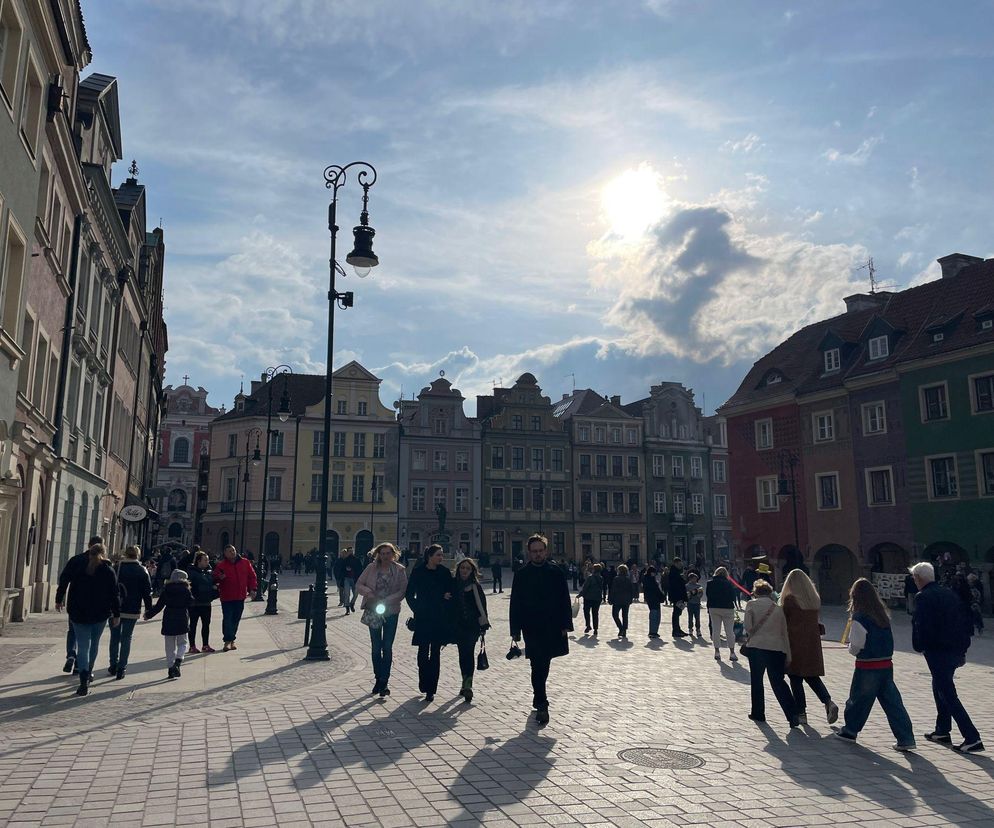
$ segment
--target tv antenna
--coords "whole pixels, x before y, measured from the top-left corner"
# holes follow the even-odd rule
[[[576,390],[575,377],[575,373],[571,372],[563,377],[572,377],[572,391],[574,395]]]
[[[870,294],[875,293],[877,288],[877,283],[875,277],[876,270],[874,264],[873,258],[871,256],[864,265],[860,266],[857,270],[867,270],[869,275],[870,283]]]

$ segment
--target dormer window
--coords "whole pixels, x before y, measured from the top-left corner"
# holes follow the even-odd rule
[[[840,351],[838,348],[835,348],[824,351],[824,369],[825,373],[831,373],[839,370],[841,364]]]
[[[994,327],[994,318],[989,318],[981,320],[980,325],[980,329],[985,331],[990,330]]]
[[[778,374],[774,373],[768,376],[766,382],[768,386],[780,383],[782,380],[782,376]]]
[[[868,344],[870,360],[876,360],[886,358],[889,354],[889,338],[885,335],[871,338]]]
[[[932,334],[932,343],[935,344],[941,343],[944,339],[944,332],[937,332]]]

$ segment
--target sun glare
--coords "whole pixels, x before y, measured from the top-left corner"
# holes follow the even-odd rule
[[[638,167],[626,171],[606,184],[602,194],[602,203],[606,219],[613,234],[628,240],[639,238],[665,214],[669,202],[662,188],[659,174],[649,164],[642,164]]]

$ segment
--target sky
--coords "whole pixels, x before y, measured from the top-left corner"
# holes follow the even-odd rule
[[[954,252],[994,256],[989,194],[994,183],[994,2],[978,2],[720,2],[705,0],[82,0],[96,70],[119,78],[124,157],[114,168],[115,185],[135,158],[148,193],[150,228],[162,223],[166,245],[167,382],[206,387],[213,405],[230,404],[241,383],[282,362],[299,372],[322,373],[325,369],[329,241],[324,167],[363,160],[378,169],[368,206],[380,265],[362,280],[348,268],[337,289],[355,291],[355,308],[336,312],[335,368],[355,358],[381,378],[383,404],[410,397],[444,371],[475,411],[475,397],[530,370],[553,401],[575,387],[638,400],[660,381],[683,382],[708,414],[732,394],[752,363],[799,326],[844,312],[843,296],[871,288],[866,263],[872,256],[879,285],[898,289],[939,277],[935,258]],[[339,194],[339,259],[349,251],[363,194],[353,176]]]

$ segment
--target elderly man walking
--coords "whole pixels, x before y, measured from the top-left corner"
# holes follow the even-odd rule
[[[919,591],[915,600],[913,618],[913,646],[916,652],[923,653],[932,676],[932,686],[937,712],[935,731],[925,734],[927,740],[938,743],[952,744],[951,727],[954,719],[964,740],[956,749],[961,752],[979,752],[985,749],[975,725],[959,699],[954,680],[954,674],[957,668],[965,664],[965,656],[971,640],[970,620],[960,600],[952,591],[935,583],[935,573],[932,564],[922,561],[909,569]]]

